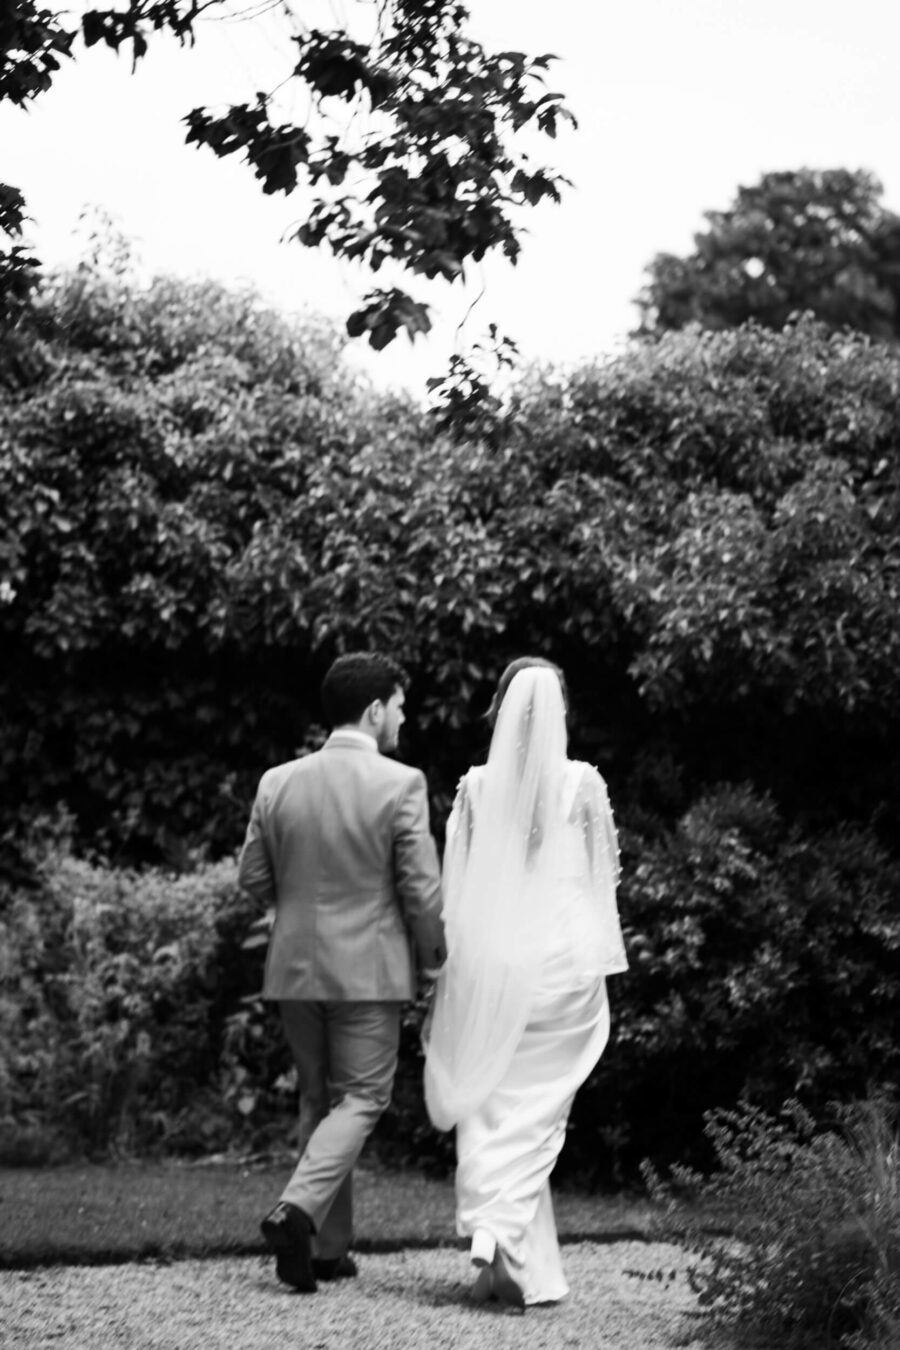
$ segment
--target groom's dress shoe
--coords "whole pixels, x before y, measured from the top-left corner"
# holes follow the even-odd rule
[[[325,1281],[330,1281],[355,1277],[358,1273],[357,1263],[349,1255],[345,1254],[336,1258],[313,1258],[312,1263],[313,1272],[316,1278]]]
[[[311,1293],[316,1291],[317,1286],[311,1250],[311,1241],[313,1226],[306,1214],[298,1207],[281,1201],[261,1222],[261,1231],[270,1249],[275,1253],[278,1279],[300,1292]]]

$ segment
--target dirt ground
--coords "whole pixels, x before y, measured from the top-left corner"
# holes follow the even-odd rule
[[[686,1256],[679,1248],[662,1244],[623,1241],[604,1244],[585,1242],[564,1245],[563,1260],[572,1292],[561,1304],[518,1311],[491,1304],[476,1307],[468,1299],[471,1271],[464,1252],[453,1248],[409,1249],[387,1254],[360,1255],[358,1278],[322,1285],[316,1295],[295,1295],[277,1282],[270,1258],[249,1257],[84,1267],[56,1267],[0,1272],[0,1339],[5,1350],[255,1350],[280,1350],[281,1346],[309,1350],[446,1350],[489,1346],[493,1350],[569,1350],[679,1350],[692,1344],[701,1318],[685,1277]]]

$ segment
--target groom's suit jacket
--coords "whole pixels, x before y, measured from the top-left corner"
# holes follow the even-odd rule
[[[410,999],[415,994],[413,945],[424,968],[441,966],[445,957],[439,863],[430,828],[424,774],[380,754],[373,740],[357,731],[336,731],[318,752],[271,769],[261,778],[239,864],[239,883],[259,900],[275,904],[275,920],[268,947],[263,996],[275,1000],[393,1001]]]

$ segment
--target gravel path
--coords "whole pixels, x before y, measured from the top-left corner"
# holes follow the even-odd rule
[[[0,1340],[5,1350],[219,1350],[380,1350],[453,1350],[489,1346],[491,1350],[559,1350],[576,1346],[589,1350],[677,1350],[690,1345],[700,1317],[685,1277],[686,1255],[674,1245],[622,1242],[603,1245],[586,1242],[565,1245],[562,1254],[572,1293],[561,1305],[528,1309],[525,1314],[491,1305],[476,1307],[466,1301],[471,1269],[462,1250],[445,1248],[359,1256],[360,1278],[322,1286],[316,1296],[295,1296],[276,1282],[271,1260],[257,1257],[86,1267],[62,1267],[0,1272]],[[661,1270],[665,1278],[640,1279]]]

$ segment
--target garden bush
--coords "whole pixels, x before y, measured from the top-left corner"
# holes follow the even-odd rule
[[[631,969],[610,982],[613,1023],[609,1048],[577,1100],[572,1122],[584,1153],[593,1134],[601,1167],[620,1161],[631,1172],[646,1153],[656,1159],[710,1161],[702,1146],[702,1113],[714,1105],[732,1105],[742,1094],[771,1111],[789,1096],[799,1096],[816,1115],[831,1101],[863,1096],[870,1084],[896,1082],[900,1068],[895,1029],[900,1023],[900,866],[867,830],[846,826],[816,834],[786,823],[773,801],[743,786],[724,786],[692,805],[672,831],[654,840],[623,832],[623,870],[619,894]]]
[[[240,947],[252,915],[247,898],[238,891],[234,861],[223,861],[180,876],[158,869],[111,868],[72,856],[63,825],[32,846],[37,888],[8,891],[0,908],[0,1157],[7,1161],[38,1162],[69,1154],[134,1153],[157,1147],[197,1153],[230,1146],[244,1115],[242,1072],[231,1064],[225,1044],[225,1020],[240,998],[257,990],[259,974]]]
[[[877,1097],[832,1111],[826,1124],[819,1124],[793,1100],[774,1115],[743,1102],[735,1110],[710,1112],[706,1127],[718,1166],[710,1177],[677,1166],[665,1183],[652,1168],[645,1169],[652,1194],[666,1209],[660,1231],[686,1244],[698,1259],[690,1271],[691,1282],[710,1317],[700,1327],[709,1344],[774,1345],[790,1350],[818,1350],[823,1346],[893,1350],[900,1335],[900,1141],[896,1126],[896,1110],[883,1098]]]
[[[203,844],[216,856],[236,848],[259,773],[295,753],[319,715],[317,685],[334,654],[359,645],[392,648],[412,673],[406,753],[429,773],[439,831],[459,772],[485,749],[480,715],[503,663],[529,649],[561,661],[572,685],[573,752],[600,763],[624,820],[667,828],[700,795],[721,780],[753,782],[799,820],[870,824],[889,846],[900,834],[900,715],[893,690],[900,651],[900,356],[891,348],[804,322],[786,331],[679,332],[567,374],[538,370],[519,379],[501,435],[481,444],[441,438],[411,402],[365,392],[341,365],[334,336],[212,286],[158,281],[146,291],[86,269],[46,285],[17,339],[35,358],[0,391],[0,636],[8,659],[0,683],[0,805],[9,824],[65,803],[82,842],[136,860],[173,860]]]
[[[0,630],[6,658],[0,680],[0,801],[8,825],[65,804],[84,843],[145,861],[174,861],[204,843],[217,854],[234,850],[258,764],[293,755],[314,713],[321,669],[308,664],[315,603],[304,592],[321,560],[289,526],[300,502],[315,532],[314,474],[328,474],[364,443],[381,414],[339,365],[337,340],[322,324],[282,319],[251,296],[212,285],[158,281],[145,291],[117,279],[81,272],[47,284],[29,330],[40,368],[0,394]],[[268,579],[250,593],[246,573]],[[393,415],[393,435],[402,436],[402,417]],[[277,615],[263,597],[278,593]]]
[[[619,1184],[636,1178],[641,1160],[713,1162],[703,1135],[703,1112],[747,1099],[768,1110],[794,1094],[814,1113],[900,1078],[900,921],[895,910],[900,868],[868,833],[848,828],[815,839],[784,823],[773,803],[743,788],[724,787],[689,810],[673,830],[650,840],[623,830],[624,868],[620,902],[631,969],[609,981],[614,1022],[609,1047],[575,1102],[559,1172],[589,1184]],[[191,872],[113,867],[74,856],[63,829],[31,845],[37,887],[9,886],[0,909],[0,1141],[7,1160],[73,1152],[262,1150],[289,1145],[296,1127],[296,1080],[276,1013],[259,998],[268,921],[237,888],[234,859],[197,863]],[[392,1105],[380,1124],[374,1145],[391,1160],[446,1171],[454,1159],[452,1137],[434,1132],[422,1106],[421,1001],[405,1011],[400,1064]]]

